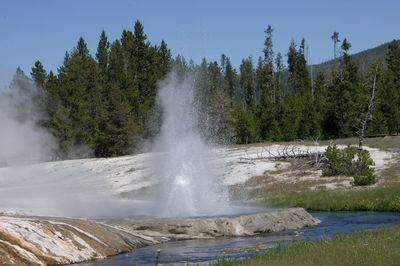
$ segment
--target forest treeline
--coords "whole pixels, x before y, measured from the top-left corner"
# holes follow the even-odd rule
[[[163,113],[156,101],[157,83],[173,70],[180,77],[189,77],[195,90],[196,101],[200,116],[200,127],[205,138],[211,141],[230,143],[246,143],[264,141],[289,141],[297,139],[325,139],[358,136],[362,124],[370,102],[374,77],[376,81],[376,97],[366,134],[398,134],[400,130],[400,42],[395,40],[388,45],[387,53],[384,58],[378,58],[370,67],[370,72],[361,73],[349,54],[351,46],[347,39],[339,40],[339,34],[335,32],[332,36],[335,57],[330,72],[312,73],[305,56],[306,44],[304,39],[298,44],[291,42],[285,60],[283,55],[273,51],[273,27],[266,28],[263,55],[255,61],[250,57],[243,59],[238,70],[234,69],[228,56],[222,54],[220,62],[208,62],[204,59],[199,65],[179,55],[173,58],[164,40],[158,45],[153,45],[148,41],[142,24],[137,20],[132,31],[124,30],[120,38],[111,43],[102,31],[95,56],[91,55],[83,38],[79,39],[77,46],[65,54],[65,58],[57,73],[47,72],[40,61],[36,61],[29,80],[19,68],[10,87],[17,87],[30,82],[41,90],[35,101],[43,115],[38,123],[51,131],[59,145],[58,156],[64,158],[89,155],[74,154],[74,147],[85,146],[90,148],[96,157],[118,156],[132,153],[145,142],[150,142],[159,130]]]

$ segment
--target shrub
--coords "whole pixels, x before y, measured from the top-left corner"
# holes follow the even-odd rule
[[[342,168],[342,164],[341,151],[337,148],[336,144],[332,146],[328,146],[326,150],[325,155],[327,159],[324,162],[322,166],[322,175],[325,176],[333,176],[341,174]]]
[[[357,153],[357,159],[354,163],[353,161],[354,173],[354,185],[360,185],[360,186],[373,184],[376,183],[376,179],[374,173],[373,175],[374,170],[368,166],[373,165],[374,165],[374,162],[370,156],[369,152],[365,150],[362,150]]]
[[[374,173],[373,175],[374,170],[369,166],[374,164],[374,163],[370,156],[369,152],[365,150],[357,150],[357,148],[349,145],[344,149],[338,149],[336,145],[328,146],[325,154],[326,158],[322,166],[322,172],[323,176],[331,176],[340,175],[353,176],[354,180],[353,185],[368,185],[376,183],[376,179]]]
[[[327,159],[322,166],[323,170],[323,176],[347,175],[351,175],[354,171],[353,159],[357,153],[357,148],[349,146],[344,149],[338,149],[336,145],[328,146],[327,151],[326,149],[325,155]]]

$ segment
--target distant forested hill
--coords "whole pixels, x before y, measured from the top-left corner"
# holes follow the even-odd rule
[[[376,47],[353,54],[351,56],[352,61],[358,66],[358,74],[361,76],[365,76],[370,69],[371,64],[378,58],[381,58],[384,62],[388,51],[389,42],[383,44]],[[338,65],[339,63],[338,61],[340,57],[339,54],[336,64],[334,59],[318,64],[310,65],[308,66],[309,72],[313,72],[313,79],[315,79],[318,73],[321,72],[325,74],[325,76],[329,76],[332,70],[332,68],[335,64]],[[281,78],[282,89],[286,92],[291,91],[289,83],[289,71],[286,67],[280,74]],[[386,64],[386,62],[383,63]]]
[[[385,58],[388,50],[389,43],[385,43],[379,46],[351,55],[352,60],[359,68],[359,74],[362,75],[366,74],[369,69],[370,65],[379,57],[383,59]],[[331,70],[335,63],[335,60],[330,60],[320,64],[312,65],[313,71],[316,73],[320,71],[324,72],[326,74],[330,74]]]

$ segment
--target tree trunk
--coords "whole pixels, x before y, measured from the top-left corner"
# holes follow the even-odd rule
[[[375,101],[376,86],[377,74],[379,65],[377,65],[375,71],[375,73],[373,81],[372,91],[370,101],[367,112],[363,121],[361,131],[360,129],[359,141],[359,145],[358,149],[361,150],[362,150],[364,137],[365,136],[365,132],[367,128],[368,124],[369,121],[372,120],[372,112]]]

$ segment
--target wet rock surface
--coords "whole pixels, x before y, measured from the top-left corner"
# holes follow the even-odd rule
[[[73,219],[41,217],[8,217],[0,216],[0,264],[13,265],[45,265],[66,264],[105,257],[114,255],[151,244],[152,242],[103,224],[83,220]]]
[[[234,218],[222,217],[200,218],[142,218],[94,221],[51,217],[17,216],[12,217],[0,216],[0,264],[13,265],[47,265],[66,264],[96,259],[114,255],[134,249],[167,241],[189,239],[240,236],[244,236],[288,230],[294,230],[315,225],[321,221],[314,218],[302,208],[293,208],[263,213],[239,216]]]
[[[107,223],[130,232],[136,233],[150,237],[154,241],[161,242],[171,240],[178,240],[198,238],[209,238],[225,236],[227,237],[236,236],[248,236],[262,233],[277,232],[287,230],[294,230],[311,226],[318,224],[320,221],[314,218],[302,208],[290,208],[262,213],[238,216],[234,218],[224,217],[200,218],[175,218],[153,219],[129,219],[116,221],[108,219]]]

